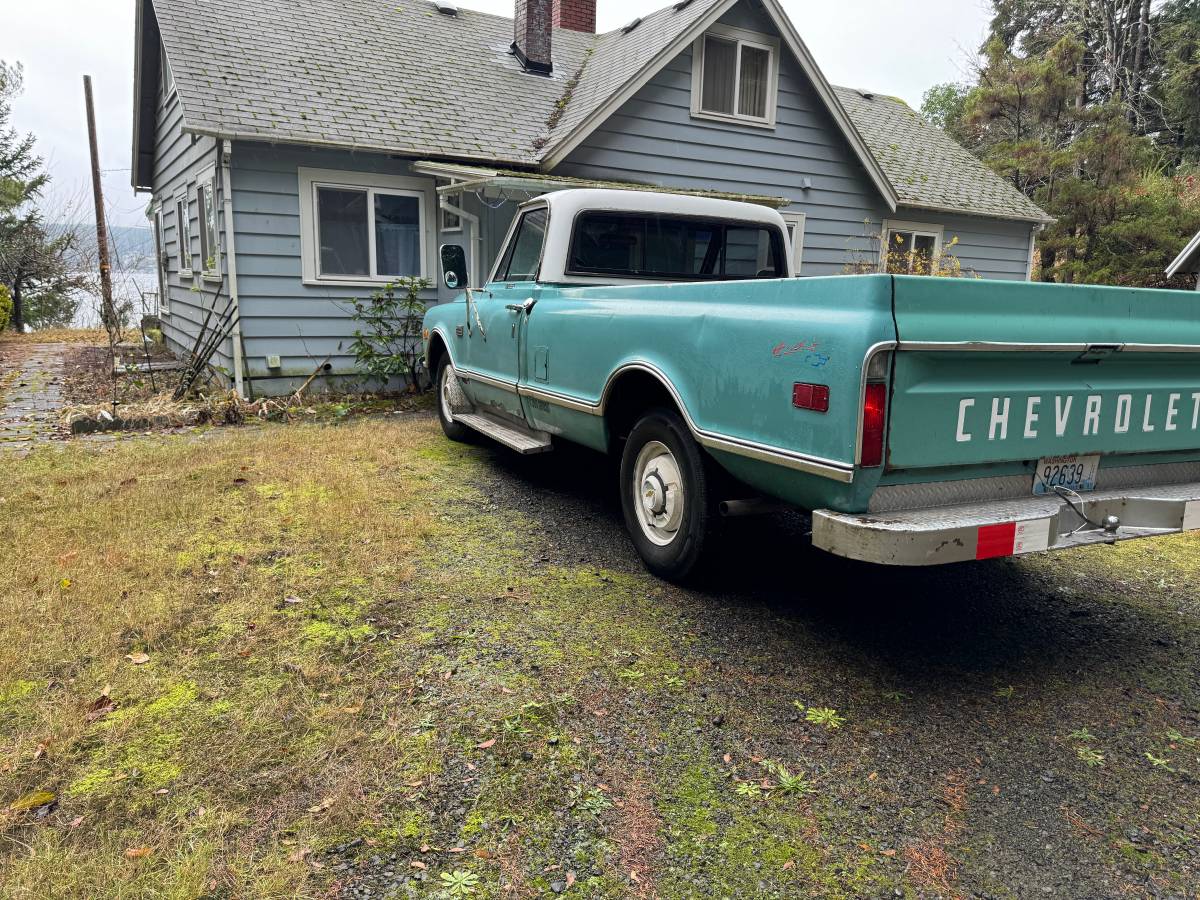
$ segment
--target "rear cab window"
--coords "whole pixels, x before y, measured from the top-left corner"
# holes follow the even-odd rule
[[[781,232],[768,224],[643,213],[594,211],[580,213],[574,224],[565,274],[664,281],[696,281],[787,277],[786,251]]]

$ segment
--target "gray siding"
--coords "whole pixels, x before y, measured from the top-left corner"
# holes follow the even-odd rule
[[[878,193],[833,122],[796,60],[783,48],[780,68],[775,129],[726,124],[690,116],[692,51],[688,49],[672,61],[562,162],[555,171],[570,176],[649,182],[658,185],[788,197],[795,202],[781,211],[806,213],[804,250],[801,269],[803,275],[839,275],[852,255],[869,253],[872,247],[863,223],[881,218]],[[721,18],[724,24],[775,35],[776,31],[762,13],[738,6]],[[803,179],[811,178],[812,188],[804,189]]]
[[[960,260],[964,276],[976,275],[989,279],[1022,280],[1027,279],[1031,231],[1034,226],[1029,223],[1007,221],[940,213],[902,207],[887,218],[902,221],[942,225],[944,229],[943,249]],[[948,245],[956,236],[959,243],[952,248]]]
[[[376,287],[305,284],[303,280],[299,183],[298,170],[303,167],[373,174],[412,176],[408,162],[384,156],[328,150],[313,150],[237,142],[232,155],[232,185],[239,296],[247,372],[256,393],[280,394],[293,390],[329,357],[333,377],[318,379],[316,386],[352,390],[357,386],[355,362],[349,350],[354,324],[350,317],[350,300],[369,297]],[[446,241],[472,246],[471,226],[465,222],[463,231],[446,235]],[[432,207],[427,209],[427,240],[436,245],[440,236],[429,232],[438,218]],[[267,369],[266,358],[274,353],[282,357],[279,369]],[[427,301],[438,300],[438,291],[430,289],[424,296]],[[433,179],[423,179],[432,189]]]
[[[659,185],[786,197],[794,201],[781,212],[803,212],[806,217],[801,276],[838,275],[857,260],[878,258],[878,236],[884,218],[945,224],[947,242],[956,233],[961,239],[956,251],[964,266],[987,277],[1025,278],[1030,225],[901,209],[891,214],[797,62],[783,46],[780,64],[776,124],[773,129],[727,124],[690,116],[692,53],[690,47],[672,61],[581,144],[555,170],[558,174],[591,178],[645,182]],[[740,4],[720,19],[724,24],[773,35],[778,33],[763,12]]]
[[[153,205],[162,204],[164,225],[164,248],[168,259],[165,289],[168,311],[162,318],[164,336],[170,346],[180,354],[190,351],[206,314],[215,300],[218,312],[224,309],[228,296],[227,289],[216,299],[219,283],[202,277],[199,273],[200,257],[196,195],[196,177],[201,171],[218,162],[216,143],[212,138],[187,135],[182,132],[180,106],[176,95],[164,101],[160,96],[157,117]],[[185,188],[187,195],[187,206],[190,219],[191,247],[181,248],[175,201],[176,195]],[[213,364],[232,374],[232,341],[226,341],[213,360]],[[181,275],[180,252],[191,257],[193,275]],[[216,200],[218,204],[218,226],[223,230],[223,214],[219,211],[222,198],[218,168]]]

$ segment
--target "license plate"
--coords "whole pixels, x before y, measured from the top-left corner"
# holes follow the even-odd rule
[[[1062,456],[1041,458],[1038,462],[1033,481],[1033,495],[1051,495],[1056,493],[1055,488],[1062,488],[1077,492],[1085,492],[1094,490],[1100,458],[1099,454],[1084,456]]]

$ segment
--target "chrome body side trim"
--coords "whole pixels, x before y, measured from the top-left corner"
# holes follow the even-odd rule
[[[606,383],[601,401],[594,403],[570,396],[496,378],[472,370],[455,367],[460,379],[471,380],[526,397],[543,401],[574,411],[596,416],[604,416],[612,385],[622,373],[634,370],[644,371],[659,380],[672,396],[694,438],[703,446],[846,483],[851,483],[854,478],[854,464],[809,455],[751,441],[717,432],[702,430],[695,424],[675,387],[661,371],[649,363],[637,362],[623,365],[613,372]]]
[[[1105,343],[1101,342],[1066,343],[1006,342],[974,341],[942,342],[902,341],[897,344],[897,350],[935,352],[939,351],[1022,352],[1085,352],[1094,347],[1110,347],[1118,352],[1200,353],[1200,344]]]
[[[671,395],[696,440],[704,446],[758,460],[776,464],[795,470],[850,484],[855,476],[853,463],[825,459],[747,440],[715,432],[705,431],[699,428],[692,419],[678,391],[663,372],[652,364],[642,361],[637,361],[624,364],[616,369],[606,382],[597,414],[604,415],[612,385],[622,373],[635,370],[643,371],[657,379]]]

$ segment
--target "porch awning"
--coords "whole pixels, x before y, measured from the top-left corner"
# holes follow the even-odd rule
[[[778,209],[792,204],[789,198],[715,191],[710,191],[625,182],[595,180],[470,165],[421,160],[413,163],[411,168],[416,173],[450,180],[449,184],[437,188],[439,194],[454,193],[465,190],[475,192],[485,199],[503,199],[521,201],[545,192],[574,188],[590,188],[647,191],[684,194],[753,203]]]

